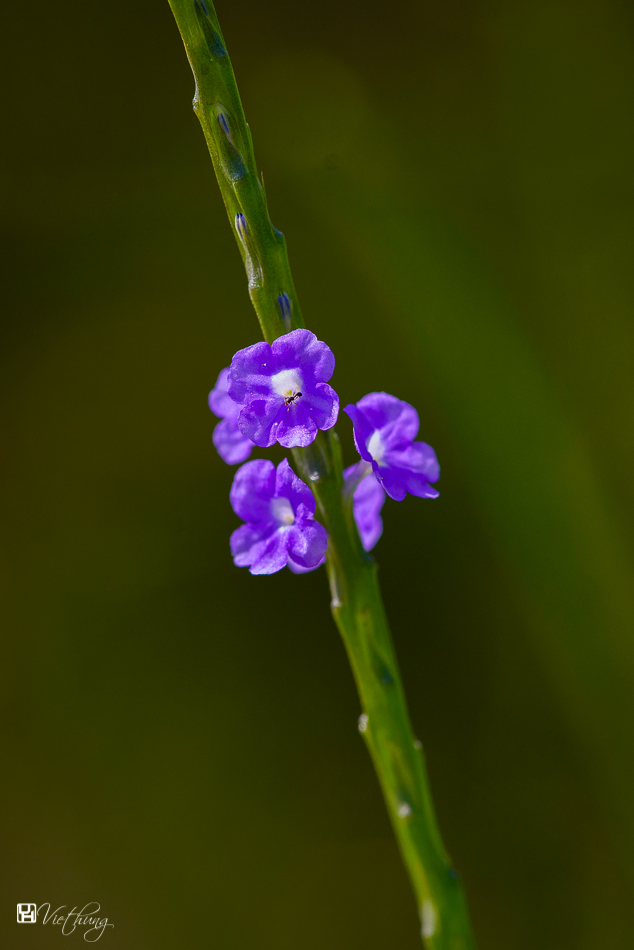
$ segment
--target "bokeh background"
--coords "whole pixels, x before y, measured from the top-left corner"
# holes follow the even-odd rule
[[[631,5],[616,0],[452,1],[218,0],[217,8],[234,64],[275,224],[285,232],[306,322],[337,354],[335,385],[344,404],[380,388],[414,403],[442,464],[441,499],[386,504],[384,536],[375,551],[416,730],[425,744],[443,834],[466,883],[481,950],[619,950],[632,947],[634,854],[633,323],[634,20]],[[259,339],[244,276],[191,101],[194,83],[167,2],[32,3],[3,6],[2,290],[2,744],[2,943],[18,949],[59,945],[59,929],[16,925],[17,901],[73,906],[96,900],[115,927],[103,936],[103,947],[238,950],[413,950],[420,945],[416,910],[356,722],[360,706],[329,609],[325,573],[254,578],[231,564],[227,537],[238,523],[227,502],[232,473],[213,452],[207,393],[235,350]],[[348,463],[355,457],[346,418],[339,425]]]

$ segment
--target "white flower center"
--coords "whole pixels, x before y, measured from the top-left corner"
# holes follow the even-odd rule
[[[367,443],[367,449],[372,458],[380,465],[383,463],[383,454],[386,449],[379,430],[375,430],[371,436]]]
[[[271,512],[274,520],[281,526],[294,524],[295,518],[293,510],[289,500],[284,497],[271,498]]]
[[[271,377],[271,385],[274,392],[284,398],[284,401],[287,406],[293,405],[295,401],[301,397],[303,384],[301,376],[298,370],[284,370]]]

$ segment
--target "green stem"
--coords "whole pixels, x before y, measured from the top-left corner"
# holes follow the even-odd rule
[[[319,521],[328,529],[327,567],[332,597],[332,611],[347,651],[363,708],[359,724],[376,769],[396,836],[418,900],[424,942],[428,950],[475,950],[463,889],[443,847],[434,812],[421,743],[413,735],[398,666],[378,584],[376,562],[363,551],[354,521],[350,494],[344,498],[341,455],[336,432],[320,433],[312,446],[292,450],[296,469],[315,495]],[[269,221],[264,189],[258,177],[250,135],[220,25],[210,0],[169,0],[196,80],[194,108],[202,126],[232,227],[247,270],[250,295],[267,342],[303,324],[289,266],[284,237]]]

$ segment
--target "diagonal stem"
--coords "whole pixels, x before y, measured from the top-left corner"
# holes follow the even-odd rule
[[[250,296],[259,319],[264,338],[270,342],[278,336],[303,324],[301,313],[289,266],[284,236],[270,222],[263,183],[258,177],[249,127],[246,121],[231,64],[213,5],[205,0],[175,0],[170,4],[180,30],[196,83],[193,107],[203,129],[227,212],[247,271]]]
[[[341,455],[336,432],[320,433],[312,446],[292,450],[298,474],[311,488],[316,500],[318,518],[328,531],[327,567],[332,597],[332,611],[348,655],[364,711],[358,725],[373,760],[400,849],[416,895],[421,919],[423,940],[428,950],[475,950],[463,889],[456,872],[452,868],[437,827],[421,743],[414,736],[379,586],[375,561],[363,551],[352,513],[352,498],[348,492],[344,498]],[[284,237],[269,221],[264,189],[257,173],[250,134],[220,26],[211,0],[169,0],[197,83],[193,107],[201,123],[225,204],[247,272],[250,295],[267,342],[303,324],[288,261]]]

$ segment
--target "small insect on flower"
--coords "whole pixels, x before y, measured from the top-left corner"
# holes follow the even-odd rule
[[[276,469],[270,460],[253,460],[242,466],[236,473],[230,494],[231,504],[236,514],[247,522],[231,534],[230,544],[234,562],[238,567],[249,566],[251,574],[272,574],[287,566],[297,574],[316,569],[324,560],[327,544],[327,534],[323,526],[314,520],[315,500],[309,488],[295,475],[285,458]]]
[[[278,442],[285,447],[307,446],[313,442],[319,429],[327,430],[336,423],[339,411],[339,401],[336,393],[328,383],[334,371],[335,359],[329,347],[308,330],[300,328],[278,337],[271,345],[261,342],[237,352],[232,361],[229,374],[228,395],[242,407],[237,420],[241,432],[258,446],[266,447]]]

